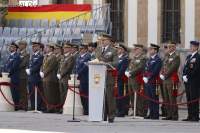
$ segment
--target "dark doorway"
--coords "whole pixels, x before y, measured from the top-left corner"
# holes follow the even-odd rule
[[[53,0],[58,2],[56,3],[58,4],[73,4],[74,2],[74,0]]]

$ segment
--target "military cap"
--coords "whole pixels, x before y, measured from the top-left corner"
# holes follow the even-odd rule
[[[190,41],[190,44],[195,46],[199,46],[199,41]]]
[[[144,46],[141,44],[134,44],[133,43],[134,47],[138,48],[142,48],[143,50]]]
[[[159,50],[159,48],[161,47],[156,44],[151,43],[150,46],[150,47],[154,49]]]
[[[27,42],[23,40],[22,40],[18,42],[18,45],[27,45]]]
[[[108,35],[110,34],[102,33],[101,36],[101,38],[106,38],[112,40],[112,36]]]
[[[33,42],[30,44],[35,45],[41,45],[39,46],[44,45],[39,42]]]
[[[14,47],[18,48],[18,45],[14,42],[13,41],[10,45],[10,46],[14,46]]]
[[[88,44],[86,43],[82,43],[84,44],[79,45],[79,48],[87,48],[88,46]]]
[[[74,43],[71,43],[71,47],[73,48],[77,48],[78,50],[79,47],[80,46]]]
[[[71,48],[72,46],[72,44],[68,42],[65,42],[63,46],[63,48]]]
[[[119,44],[114,47],[119,48],[121,48],[125,50],[126,51],[128,51],[128,48],[122,44]]]
[[[49,43],[47,44],[46,45],[46,46],[50,46],[49,47],[54,49],[55,48],[55,44],[53,43]]]
[[[97,46],[97,42],[92,42],[88,44],[88,47],[92,47],[96,48]]]
[[[55,45],[54,43],[54,47],[57,48],[62,48],[62,45],[56,43]]]

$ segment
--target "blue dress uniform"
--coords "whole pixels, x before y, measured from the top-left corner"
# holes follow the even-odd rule
[[[199,98],[200,86],[199,82],[200,76],[200,55],[197,50],[196,52],[187,56],[185,65],[183,71],[183,78],[185,86],[186,92],[187,101],[189,102]],[[199,100],[197,101],[187,105],[188,107],[188,118],[183,121],[199,121]],[[191,45],[199,45],[199,42],[194,41],[190,41]],[[185,81],[184,76],[187,78],[187,81]]]
[[[126,76],[125,78],[125,72],[128,67],[128,55],[126,54],[121,55],[123,56],[119,56],[118,64],[117,67],[118,77],[117,81],[118,85],[118,96],[121,97],[125,95],[127,95],[123,93],[126,92],[127,92],[127,83],[124,82],[126,82],[125,80]],[[118,112],[117,116],[119,117],[123,117],[127,112],[128,106],[127,108],[128,104],[128,98],[126,97],[122,99],[117,99],[117,106]]]
[[[149,82],[145,83],[145,92],[149,98],[150,98],[157,101],[159,100],[159,97],[157,93],[158,93],[158,81],[157,79],[159,75],[162,65],[162,63],[161,59],[158,55],[157,53],[156,55],[153,56],[155,57],[150,57],[147,62],[145,67],[145,71],[144,76],[145,77],[149,80],[147,81]],[[159,104],[152,101],[149,101],[148,104],[150,112],[150,116],[149,114],[148,118],[153,119],[159,119]],[[159,50],[159,45],[158,48]]]
[[[31,105],[31,109],[33,110],[35,106],[35,93],[33,92],[36,86],[41,92],[43,92],[42,85],[42,80],[39,73],[40,73],[40,69],[42,65],[43,61],[43,57],[44,58],[42,54],[38,51],[39,52],[34,53],[31,58],[29,63],[30,75],[28,77],[28,86],[30,94],[32,91],[33,93],[30,97]],[[38,92],[37,97],[37,108],[38,110],[42,110],[42,100],[40,95]]]
[[[13,100],[15,105],[20,105],[19,104],[19,100],[20,96],[19,91],[18,89],[20,80],[19,77],[20,79],[19,74],[20,70],[19,69],[20,61],[20,57],[19,53],[15,52],[14,52],[12,53],[11,53],[9,57],[5,66],[3,67],[5,67],[5,71],[9,73],[9,77],[11,78],[11,92]],[[19,107],[17,106],[15,108],[15,110],[18,110]]]
[[[78,78],[80,81],[80,93],[82,93],[84,95],[88,96],[89,82],[89,69],[87,64],[86,63],[91,60],[91,56],[87,51],[86,53],[78,56],[76,60],[76,73],[78,74]],[[88,98],[84,97],[81,97],[82,104],[84,109],[84,114],[87,115],[88,113]]]

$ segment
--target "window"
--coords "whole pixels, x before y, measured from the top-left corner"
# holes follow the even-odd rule
[[[113,38],[117,41],[122,42],[124,41],[124,0],[106,0],[108,1],[106,2],[111,4],[111,8],[110,12],[112,25],[112,34]]]
[[[163,19],[162,28],[162,42],[164,43],[170,41],[175,41],[176,43],[180,43],[180,30],[181,26],[180,9],[180,0],[163,0],[162,7],[162,21]]]

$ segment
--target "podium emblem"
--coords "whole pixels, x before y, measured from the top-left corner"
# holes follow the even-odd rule
[[[94,82],[95,84],[99,84],[100,82],[100,74],[95,74],[94,77]]]

